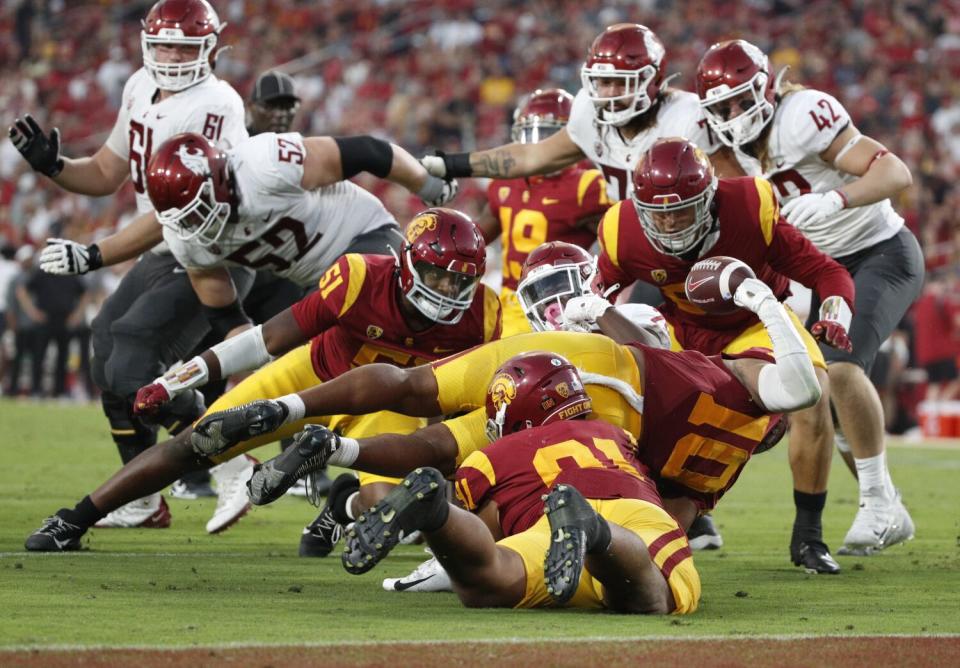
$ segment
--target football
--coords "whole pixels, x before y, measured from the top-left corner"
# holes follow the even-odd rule
[[[716,256],[698,261],[691,268],[685,280],[685,292],[688,300],[707,313],[721,315],[733,313],[737,308],[733,300],[734,293],[745,278],[756,278],[753,270],[745,263],[740,260],[726,256]]]

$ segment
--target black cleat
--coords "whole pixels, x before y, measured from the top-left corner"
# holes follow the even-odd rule
[[[544,563],[544,578],[547,591],[557,603],[563,604],[570,600],[578,588],[584,565],[587,549],[596,539],[601,530],[599,517],[576,488],[565,484],[557,484],[551,492],[543,497],[545,503],[544,512],[550,524],[552,539]]]
[[[29,551],[44,552],[57,552],[79,550],[81,546],[81,537],[86,533],[86,529],[68,522],[56,514],[45,519],[43,525],[29,536],[25,542],[25,549]]]
[[[829,574],[834,575],[840,573],[841,569],[839,565],[831,555],[826,544],[818,540],[793,542],[790,548],[792,561],[794,565],[802,567],[807,574]]]
[[[331,455],[339,448],[340,438],[334,432],[320,425],[306,425],[304,429],[295,436],[293,445],[271,460],[255,466],[253,474],[247,483],[248,495],[253,505],[265,505],[278,499],[298,480],[311,473],[322,469]]]
[[[303,529],[299,549],[299,557],[326,558],[340,540],[343,532],[343,526],[333,517],[333,513],[329,505],[325,505],[316,519],[309,525]]]
[[[208,457],[222,454],[237,444],[255,437],[273,432],[282,426],[288,414],[287,408],[281,403],[270,400],[257,400],[241,406],[213,413],[202,419],[194,428],[191,438],[192,447],[198,455]]]
[[[718,549],[723,546],[723,540],[713,521],[712,516],[708,514],[704,514],[697,517],[693,522],[687,532],[688,539],[691,550],[713,550]]]
[[[342,557],[343,566],[351,574],[361,574],[370,570],[399,543],[402,531],[408,534],[419,529],[434,530],[442,526],[449,511],[445,493],[446,480],[436,468],[423,467],[415,470],[408,475],[380,501],[361,515],[347,535],[346,545]]]

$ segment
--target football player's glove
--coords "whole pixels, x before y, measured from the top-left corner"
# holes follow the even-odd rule
[[[846,200],[840,191],[834,190],[826,193],[809,193],[796,197],[783,206],[782,213],[789,223],[801,229],[806,225],[814,225],[837,213],[846,207]]]
[[[34,118],[27,113],[23,118],[17,118],[9,129],[9,136],[13,144],[34,170],[52,178],[58,175],[63,170],[64,162],[60,155],[60,133],[58,128],[54,128],[48,136],[44,132]]]
[[[819,309],[819,320],[811,326],[811,333],[816,340],[821,341],[833,347],[849,353],[854,349],[848,335],[852,318],[852,312],[849,306],[842,297],[835,295],[824,300]]]
[[[458,177],[468,177],[472,176],[473,171],[470,165],[469,153],[447,153],[437,150],[433,156],[424,156],[420,161],[427,171],[434,176],[447,180],[451,180]]]
[[[610,302],[598,295],[591,293],[581,296],[573,297],[567,301],[564,307],[562,328],[567,331],[590,331],[590,326],[611,307]]]
[[[776,298],[769,286],[759,279],[753,278],[745,278],[738,287],[734,295],[734,303],[738,306],[746,309],[756,314],[759,314],[761,306],[766,299],[772,299],[776,302]]]
[[[440,207],[445,205],[456,197],[459,187],[458,183],[455,179],[451,180],[447,180],[428,174],[426,181],[417,194],[423,203],[430,207]]]
[[[139,415],[156,413],[160,408],[171,400],[170,394],[162,382],[162,379],[158,379],[158,381],[140,388],[137,392],[134,403],[133,412]]]
[[[66,239],[48,238],[46,244],[40,255],[40,267],[44,272],[56,275],[81,275],[93,270],[99,269],[103,264],[101,253],[96,243],[88,246]]]

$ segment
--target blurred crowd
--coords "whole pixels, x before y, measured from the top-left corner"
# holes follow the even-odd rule
[[[903,339],[888,346],[896,379],[876,378],[893,393],[911,393],[913,404],[926,393],[925,379],[940,376],[929,366],[960,355],[960,322],[957,285],[960,256],[960,0],[764,0],[671,2],[664,0],[483,0],[212,0],[226,26],[216,72],[247,98],[256,74],[277,65],[295,77],[302,103],[295,128],[307,134],[379,134],[419,154],[435,148],[461,150],[492,146],[505,141],[517,99],[538,87],[559,86],[575,92],[580,86],[579,71],[587,46],[605,26],[622,21],[640,22],[654,29],[667,47],[667,72],[680,74],[672,85],[691,90],[697,62],[709,44],[727,38],[746,37],[768,52],[775,68],[791,67],[786,79],[831,92],[845,104],[859,129],[894,150],[912,169],[915,183],[893,203],[922,242],[930,275],[928,290],[903,326]],[[14,38],[0,41],[0,104],[5,125],[18,113],[31,111],[44,127],[60,127],[66,155],[90,154],[102,144],[112,125],[125,79],[140,65],[139,23],[152,2],[15,0],[0,8],[0,30]],[[14,255],[27,267],[29,250],[51,235],[91,241],[123,224],[135,208],[129,186],[117,196],[97,199],[68,195],[33,174],[8,141],[0,142],[0,244],[6,248],[0,269],[0,309],[31,319],[8,276],[20,275]],[[81,282],[84,298],[65,316],[81,341],[85,320],[110,288],[111,275]],[[394,186],[364,181],[402,221],[419,203]],[[482,207],[482,183],[466,182],[456,205],[473,214]],[[43,300],[30,282],[19,292],[33,298],[38,311]],[[914,417],[891,417],[891,428],[900,429]]]

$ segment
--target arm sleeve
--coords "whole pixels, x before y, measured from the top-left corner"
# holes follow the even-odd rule
[[[840,296],[853,308],[855,291],[853,279],[845,268],[830,257],[820,251],[799,230],[781,220],[774,225],[769,258],[770,264],[773,269],[815,291],[821,300],[832,295]]]
[[[362,255],[350,254],[342,257],[320,278],[319,289],[293,305],[291,311],[304,337],[313,337],[336,324],[340,318],[352,308],[356,301],[366,277],[366,264]]]

